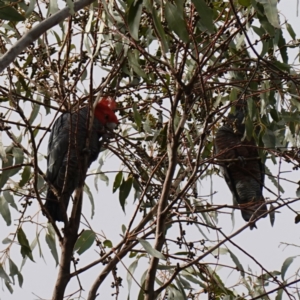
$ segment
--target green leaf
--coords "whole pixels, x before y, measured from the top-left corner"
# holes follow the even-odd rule
[[[275,207],[271,204],[269,208],[270,212],[269,211],[269,215],[271,226],[274,226],[275,220],[275,210],[273,210],[274,208]]]
[[[6,190],[6,191],[3,192],[3,195],[8,204],[11,204],[9,205],[17,210],[18,210],[18,209],[15,203],[14,198],[10,192]]]
[[[36,246],[38,243],[38,235],[37,235],[32,242],[30,246],[31,251],[33,251],[33,250]],[[27,260],[28,256],[25,256],[22,261],[20,268],[20,272],[21,271]]]
[[[0,213],[5,221],[7,226],[10,226],[11,224],[11,216],[8,204],[6,200],[3,196],[0,196]]]
[[[28,239],[27,238],[24,232],[21,227],[20,227],[17,232],[18,243],[19,242],[21,246],[21,253],[23,258],[28,257],[34,262],[32,254],[32,251],[29,245]]]
[[[11,282],[11,281],[9,277],[5,271],[2,264],[0,264],[0,279],[1,277],[4,281],[12,283]]]
[[[276,0],[255,0],[259,3],[263,5],[265,14],[269,22],[276,28],[280,28],[279,20],[278,15],[277,5],[278,1]]]
[[[13,284],[15,284],[14,276],[19,274],[19,271],[16,265],[11,259],[10,257],[9,259],[9,269],[10,271],[9,276],[13,277],[12,278]]]
[[[4,170],[0,175],[0,189],[2,189],[5,184],[10,177],[10,176],[12,169],[8,169],[10,170]],[[13,158],[11,152],[13,151],[9,150],[11,151],[6,151],[6,160],[2,160],[2,168],[4,168],[11,167],[13,164]]]
[[[110,248],[114,247],[113,246],[112,242],[109,240],[105,240],[103,243],[104,246]]]
[[[120,187],[123,177],[123,172],[121,171],[119,171],[116,176],[113,184],[113,192],[114,194],[119,187]]]
[[[285,277],[285,274],[287,270],[295,258],[295,255],[294,257],[290,257],[285,260],[281,268],[281,275],[283,281]]]
[[[92,246],[95,240],[96,236],[95,232],[91,230],[85,230],[80,236],[77,240],[74,247],[74,251],[78,251],[76,252],[80,255],[83,253]]]
[[[168,298],[170,299],[183,300],[187,299],[185,295],[182,292],[178,290],[174,287],[170,285],[169,285],[166,290],[168,291]]]
[[[138,260],[134,260],[136,261],[133,261],[131,265],[128,268],[127,276],[128,290],[128,296],[129,298],[132,283],[133,275],[135,271],[138,264]]]
[[[18,13],[18,11],[12,7],[7,5],[10,2],[5,3],[2,1],[0,1],[0,19],[10,21],[16,21],[16,22],[25,20],[25,17]]]
[[[275,298],[275,300],[281,300],[282,299],[283,291],[284,293],[284,288],[280,288],[282,289],[279,289]],[[281,283],[284,285],[285,283],[286,282]]]
[[[149,77],[149,75],[147,75],[141,67],[140,62],[139,54],[138,51],[134,50],[128,52],[127,56],[128,60],[130,66],[137,75],[143,78],[147,81]]]
[[[154,257],[161,259],[166,260],[165,256],[160,252],[153,248],[148,241],[141,239],[137,239],[141,244],[148,254],[149,254]]]
[[[288,23],[286,23],[286,28],[288,32],[294,41],[295,39],[296,41],[296,34],[293,29],[291,25]]]
[[[238,3],[243,6],[247,7],[250,6],[251,2],[251,0],[238,0]]]
[[[280,52],[282,59],[283,62],[287,64],[288,64],[288,56],[287,49],[286,45],[287,45],[285,38],[283,37],[283,33],[281,29],[276,31],[275,35],[277,43],[274,38],[274,44],[277,45],[278,48]]]
[[[284,193],[284,189],[282,187],[275,178],[277,178],[273,176],[269,168],[265,165],[264,167],[265,169],[265,173],[272,182],[277,189],[280,189],[278,190],[282,193]]]
[[[71,15],[74,15],[75,14],[74,7],[74,2],[71,0],[66,0],[67,5],[69,8]]]
[[[8,238],[4,238],[6,239],[3,239],[2,243],[4,244],[8,244],[14,242],[10,239]]]
[[[5,284],[7,288],[11,294],[13,293],[13,289],[10,283],[6,281],[5,280]]]
[[[129,1],[128,2],[128,8],[125,15],[128,26],[129,31],[132,36],[135,40],[138,40],[138,36],[140,21],[141,17],[143,0],[131,0]]]
[[[28,17],[30,16],[34,9],[35,8],[36,0],[30,0],[29,5],[27,8],[26,13],[25,11],[25,16]]]
[[[125,234],[127,229],[125,225],[123,223],[121,229],[122,227],[122,233]]]
[[[245,274],[242,264],[239,261],[237,257],[236,257],[234,253],[232,253],[228,248],[228,251],[230,255],[238,270],[239,271],[240,271],[242,276],[243,276],[244,278]]]
[[[199,23],[210,33],[214,33],[213,14],[213,12],[211,8],[209,8],[204,0],[192,0],[193,3],[200,17]]]
[[[27,183],[30,178],[31,172],[31,167],[29,166],[25,166],[22,173],[20,183],[19,181],[19,186],[22,187]]]
[[[22,149],[15,147],[14,147],[12,152],[14,159],[15,162],[14,165],[22,164],[24,160],[24,153]],[[18,173],[21,168],[22,167],[16,167],[11,170],[10,177]]]
[[[101,173],[98,174],[98,176],[100,180],[105,182],[107,187],[109,184],[109,179],[107,175],[101,172]]]
[[[276,138],[274,133],[275,132],[267,128],[262,137],[262,140],[264,144],[265,148],[272,149],[274,149],[276,145]]]
[[[40,105],[35,103],[33,104],[33,108],[30,116],[28,121],[31,126],[32,124],[36,118],[38,114],[40,107]]]
[[[47,16],[52,15],[59,11],[58,3],[57,2],[59,1],[55,0],[50,0],[49,2],[48,13],[47,11]]]
[[[131,175],[127,178],[126,182],[124,179],[120,187],[119,194],[119,201],[124,212],[125,212],[125,202],[131,190],[133,181],[133,177]]]
[[[17,274],[18,278],[19,286],[22,287],[23,283],[23,277],[21,273],[20,272]]]
[[[165,6],[165,16],[167,20],[168,24],[168,27],[178,35],[178,36],[183,42],[188,43],[189,41],[189,35],[187,30],[186,23],[184,19],[183,14],[180,14],[180,9],[176,8],[178,7],[172,4],[172,3],[168,1]]]
[[[47,233],[45,237],[46,242],[56,263],[56,267],[57,266],[59,262],[58,255],[56,247],[56,244],[55,237],[48,233]]]
[[[133,113],[135,114],[133,114],[135,122],[137,125],[139,132],[141,128],[141,116],[137,109],[137,105],[135,102],[133,105]]]
[[[89,199],[91,203],[91,219],[93,218],[95,211],[95,205],[93,196],[90,190],[90,189],[86,183],[84,186],[84,189],[83,189],[86,194],[87,194]]]
[[[163,54],[166,54],[169,50],[169,46],[167,38],[161,23],[158,17],[157,12],[153,5],[152,6],[152,12],[151,12],[153,20],[157,35],[161,42],[161,47]]]

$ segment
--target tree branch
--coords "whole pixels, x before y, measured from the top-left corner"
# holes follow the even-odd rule
[[[16,57],[32,43],[48,30],[58,24],[71,15],[69,7],[65,7],[65,8],[46,19],[34,27],[29,31],[20,39],[0,58],[0,73],[3,72],[6,67],[16,59]],[[94,2],[96,0],[79,0],[74,3],[74,11],[76,12],[88,5]]]

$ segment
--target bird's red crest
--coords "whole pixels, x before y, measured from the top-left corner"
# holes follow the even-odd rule
[[[114,98],[107,96],[109,97],[104,97],[98,102],[102,104],[101,105],[109,107],[112,110],[116,110],[116,102]]]
[[[118,119],[114,112],[116,109],[116,103],[114,98],[110,97],[103,97],[97,104],[95,108],[94,114],[99,121],[104,125],[109,124],[107,123],[112,123],[119,124]]]

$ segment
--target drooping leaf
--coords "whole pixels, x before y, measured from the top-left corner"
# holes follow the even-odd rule
[[[2,264],[0,264],[0,278],[1,278],[5,281],[11,283],[11,281],[9,277],[5,271]]]
[[[138,260],[136,260],[131,263],[131,264],[128,268],[127,277],[128,289],[128,293],[130,296],[130,292],[132,283],[133,275],[135,271],[138,264]]]
[[[109,179],[107,175],[105,173],[101,172],[98,174],[98,176],[100,180],[105,182],[107,187],[109,184]]]
[[[49,3],[47,15],[48,16],[52,15],[59,11],[58,3],[57,2],[59,1],[55,0],[50,0]]]
[[[18,165],[23,163],[24,159],[24,154],[23,150],[17,147],[14,147],[12,153],[12,154],[14,158],[14,165]],[[18,173],[21,169],[21,167],[16,167],[12,169],[10,173],[10,176],[12,176]]]
[[[161,23],[158,17],[157,12],[153,5],[152,6],[152,10],[151,12],[154,24],[158,37],[161,42],[161,48],[163,53],[166,54],[169,50],[169,46],[166,34],[165,33]]]
[[[25,11],[25,16],[28,17],[30,16],[34,9],[35,8],[36,0],[30,0],[29,5],[27,8],[26,13]]]
[[[31,173],[31,167],[29,166],[25,166],[22,173],[20,183],[19,181],[19,186],[22,187],[27,183],[30,177]]]
[[[274,149],[276,144],[276,139],[275,135],[273,131],[269,129],[266,129],[266,130],[263,135],[262,138],[264,144],[266,148],[270,149]]]
[[[21,273],[20,272],[17,274],[18,278],[19,286],[22,287],[23,283],[23,277]]]
[[[161,259],[166,260],[165,256],[160,252],[153,248],[148,241],[141,239],[137,239],[141,244],[148,254],[149,254],[154,257]]]
[[[133,177],[130,175],[125,181],[123,178],[123,181],[120,187],[119,192],[119,201],[124,212],[125,212],[125,202],[127,198],[128,197],[131,190],[133,181]]]
[[[2,189],[11,175],[12,169],[6,169],[8,170],[3,170],[0,175],[0,189]],[[13,164],[13,159],[11,151],[12,150],[8,151],[7,150],[6,148],[6,159],[4,160],[2,160],[2,169],[4,169],[12,166]]]
[[[115,192],[120,186],[122,182],[123,176],[123,172],[121,171],[119,171],[116,176],[113,184],[113,193],[115,193]]]
[[[169,28],[176,33],[181,40],[186,43],[189,41],[189,36],[184,18],[184,16],[180,14],[180,9],[176,8],[178,7],[172,4],[172,3],[168,1],[165,6],[165,14],[168,24]]]
[[[228,249],[228,251],[231,257],[237,268],[240,272],[243,277],[245,276],[245,273],[242,265],[235,254],[233,252]]]
[[[128,51],[127,58],[128,56],[128,61],[129,65],[137,75],[143,78],[147,81],[148,81],[149,75],[146,74],[142,68],[140,63],[141,63],[139,56],[139,55],[138,51],[134,50],[133,50],[129,52]]]
[[[279,289],[275,298],[275,300],[281,300],[282,298],[282,294],[283,296],[284,289],[282,288],[283,289]],[[281,283],[284,285],[286,282]]]
[[[137,109],[137,105],[135,102],[133,105],[133,113],[134,119],[139,131],[140,131],[141,127],[141,116]]]
[[[265,170],[265,173],[272,182],[277,189],[280,189],[278,190],[282,193],[284,193],[284,189],[282,187],[276,179],[276,177],[272,175],[271,171],[270,170],[267,166],[267,165],[264,166]]]
[[[46,242],[56,263],[56,267],[57,266],[59,261],[58,257],[58,253],[57,253],[55,237],[54,237],[48,233],[47,233],[45,237]]]
[[[293,29],[291,25],[288,23],[286,23],[286,28],[288,32],[294,41],[295,39],[296,41],[296,34]]]
[[[4,197],[2,196],[0,196],[0,213],[5,221],[7,226],[10,226],[11,224],[11,216],[9,208],[8,203]]]
[[[0,18],[1,20],[14,21],[16,22],[25,20],[25,17],[20,14],[16,9],[11,6],[7,5],[9,4],[2,1],[0,1]]]
[[[86,183],[84,186],[84,189],[83,189],[86,194],[87,194],[91,204],[91,218],[92,220],[95,212],[95,205],[93,195],[90,190],[90,189]]]
[[[135,40],[139,40],[138,39],[139,26],[141,17],[142,10],[143,0],[132,0],[128,1],[128,8],[125,15],[128,26],[129,31],[132,36]]]
[[[78,251],[76,252],[80,255],[83,253],[92,246],[95,240],[96,236],[95,232],[91,230],[85,230],[80,236],[77,240],[74,247],[74,251]]]
[[[281,270],[281,275],[283,281],[285,277],[285,275],[287,270],[294,260],[295,259],[295,255],[294,257],[290,257],[286,259],[282,265]]]
[[[10,271],[9,276],[13,277],[12,278],[13,284],[15,284],[14,276],[19,274],[19,271],[16,265],[11,259],[10,257],[9,259],[9,269]]]
[[[269,215],[271,226],[274,226],[275,220],[275,210],[273,210],[274,208],[275,207],[271,204],[269,208],[270,212],[269,211]]]
[[[8,204],[10,204],[10,206],[17,210],[18,210],[18,209],[15,203],[14,198],[10,192],[6,190],[7,191],[3,191],[3,195]]]
[[[209,8],[204,0],[192,0],[193,4],[194,4],[197,11],[200,17],[199,23],[201,23],[202,27],[204,27],[210,34],[214,33],[213,17],[213,13],[211,8]]]
[[[30,245],[31,252],[32,252],[38,243],[38,234],[37,237],[34,239],[33,240],[31,244]],[[28,256],[25,256],[22,261],[20,268],[20,271],[22,271],[22,269],[25,264],[27,260]]]
[[[13,293],[13,289],[11,285],[8,281],[5,281],[5,284],[7,288],[11,294]]]
[[[28,121],[31,126],[32,124],[36,118],[38,114],[40,109],[40,105],[35,103],[34,102],[31,114]]]
[[[125,234],[127,229],[125,225],[123,223],[121,229],[122,229],[122,233]]]
[[[263,5],[265,14],[268,19],[269,22],[276,28],[280,28],[279,20],[278,15],[278,11],[277,7],[278,1],[276,0],[255,0],[259,3]]]
[[[32,254],[32,251],[29,245],[28,239],[27,238],[22,228],[20,227],[17,232],[17,235],[18,241],[21,246],[21,253],[23,258],[28,257],[34,262]]]

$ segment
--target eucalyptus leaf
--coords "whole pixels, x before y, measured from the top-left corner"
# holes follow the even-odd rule
[[[147,253],[154,257],[164,260],[166,260],[165,256],[160,252],[153,248],[148,241],[141,239],[137,239],[139,242],[143,247],[146,251]]]

